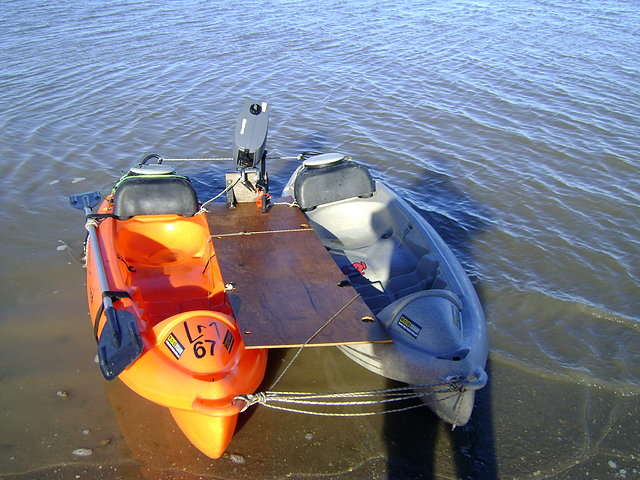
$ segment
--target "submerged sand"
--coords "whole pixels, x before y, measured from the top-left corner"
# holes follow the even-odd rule
[[[62,268],[66,273],[56,280],[58,288],[31,299],[14,295],[0,326],[2,342],[0,479],[197,479],[279,479],[284,478],[389,479],[634,478],[639,478],[640,399],[636,396],[624,396],[609,389],[579,384],[571,380],[526,369],[504,358],[490,357],[490,384],[479,393],[471,423],[453,431],[426,409],[369,417],[326,418],[281,412],[258,406],[243,414],[233,441],[223,457],[215,461],[204,456],[189,443],[175,425],[168,411],[139,397],[119,381],[104,382],[94,361],[95,349],[84,303],[83,273],[76,265]],[[334,348],[311,348],[304,351],[277,386],[282,391],[342,391],[383,388],[395,385],[360,368]],[[294,350],[272,351],[265,385],[269,384],[293,356]],[[88,449],[83,457],[73,453],[77,449]]]

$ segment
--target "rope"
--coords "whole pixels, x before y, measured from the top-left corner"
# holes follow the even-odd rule
[[[206,206],[219,198],[224,195],[236,186],[241,180],[241,176],[239,175],[234,182],[230,183],[226,188],[217,195],[203,203],[197,213],[208,213]],[[278,205],[282,204],[286,205],[290,207],[297,206],[295,202],[290,204],[285,202],[278,202],[273,205]],[[288,157],[281,157],[284,158],[290,158]],[[167,159],[170,160],[176,160],[174,159]],[[297,158],[296,156],[291,158]],[[183,160],[189,160],[188,158]],[[197,160],[196,158],[192,160]]]
[[[466,380],[458,377],[454,377],[445,382],[394,388],[390,389],[353,392],[331,393],[280,392],[268,391],[236,396],[235,399],[244,401],[246,405],[241,409],[242,413],[251,406],[256,404],[260,404],[273,409],[318,416],[345,417],[359,417],[401,412],[425,406],[424,401],[413,405],[380,411],[356,412],[347,413],[329,412],[321,412],[286,406],[278,406],[268,403],[273,402],[321,407],[331,407],[335,406],[352,407],[383,404],[387,403],[419,399],[425,395],[450,392],[454,394],[440,400],[450,399],[454,395],[458,395],[458,403],[465,390]],[[339,310],[300,346],[293,357],[270,387],[270,391],[277,385],[301,353],[304,347],[359,297],[359,292]],[[356,401],[343,401],[346,399],[368,399]],[[374,399],[381,396],[385,398]]]
[[[224,190],[214,197],[208,200],[202,204],[197,214],[203,213],[207,213],[210,211],[206,209],[207,205],[212,202],[216,200],[220,197],[225,194],[234,187],[235,187],[242,177],[238,176],[235,181],[229,184]]]
[[[194,161],[231,161],[235,159],[232,157],[225,157],[203,158],[167,158],[161,157],[160,159],[162,162],[167,161],[179,162]]]
[[[308,228],[287,229],[275,230],[255,231],[247,232],[238,232],[222,234],[215,234],[211,235],[211,238],[218,238],[238,236],[247,236],[265,234],[270,234],[287,233],[298,232],[313,231],[313,228],[310,227]]]
[[[171,161],[176,162],[199,161],[233,161],[236,159],[232,157],[224,157],[202,158],[168,158],[160,157],[158,162]],[[296,156],[267,156],[266,159],[277,160],[286,160],[301,159],[303,155],[298,155]]]
[[[446,393],[452,391],[457,391],[457,383],[445,382],[436,382],[434,383],[399,387],[364,391],[333,393],[292,392],[264,392],[277,396],[296,397],[303,400],[309,399],[330,398],[348,398],[369,397],[385,395],[386,396],[421,396],[427,393],[431,394],[436,393]],[[434,390],[432,388],[446,386],[450,387],[444,390]],[[421,393],[416,393],[416,390],[426,390]]]
[[[296,201],[292,202],[291,203],[282,201],[283,202],[273,202],[273,205],[283,205],[291,208],[295,207],[299,207],[299,206]]]
[[[98,227],[98,220],[94,218],[87,218],[85,225],[86,230],[90,230],[91,227],[96,228]]]
[[[272,409],[285,411],[316,416],[331,417],[360,417],[380,415],[384,414],[401,412],[423,407],[427,405],[422,403],[400,408],[393,409],[375,412],[374,411],[366,412],[341,413],[335,412],[316,412],[300,409],[277,406],[264,403],[264,406]]]
[[[272,384],[270,388],[274,388],[279,382],[294,362],[298,357],[302,351],[308,344],[314,338],[327,326],[347,308],[358,298],[360,297],[360,294],[358,293],[330,318],[307,339],[298,349],[296,353],[291,360],[278,377]]]
[[[165,161],[174,162],[203,161],[209,161],[213,162],[220,161],[233,161],[236,159],[232,157],[193,158],[165,158],[153,153],[145,158],[142,163],[143,165],[149,158],[157,158],[158,163],[160,164]],[[197,214],[210,212],[205,208],[208,204],[216,200],[233,188],[240,181],[241,177],[239,176],[233,183],[227,186],[224,190],[214,197],[208,200],[202,204]],[[296,156],[266,156],[266,159],[277,160],[300,160],[306,158],[306,154],[316,154],[316,152],[304,152]],[[285,204],[289,206],[297,206],[295,203],[291,204]],[[275,204],[281,204],[281,202]]]
[[[317,416],[344,417],[359,417],[401,412],[427,406],[422,402],[411,405],[379,411],[354,412],[346,413],[309,410],[287,406],[278,406],[271,403],[280,403],[318,407],[332,407],[336,406],[353,407],[384,404],[418,399],[425,395],[453,392],[459,396],[465,390],[461,386],[462,380],[456,380],[456,382],[445,382],[377,390],[337,393],[273,392],[269,391],[237,396],[234,400],[241,400],[245,402],[242,412],[255,404],[259,404],[273,409]],[[443,400],[450,399],[453,395],[441,399]],[[353,399],[368,399],[354,401]],[[350,400],[345,402],[345,398]]]
[[[84,265],[84,262],[80,259],[75,257],[75,253],[72,248],[73,247],[69,246],[65,241],[59,240],[57,241],[61,244],[57,248],[58,251],[66,251],[71,260],[72,260],[80,265]]]
[[[464,386],[458,388],[458,392],[457,394],[458,396],[456,400],[454,418],[454,422],[452,425],[452,431],[456,428],[457,424],[457,420],[462,406],[462,396],[465,391]]]

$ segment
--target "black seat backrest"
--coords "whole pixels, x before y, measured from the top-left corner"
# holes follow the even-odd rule
[[[294,196],[301,210],[309,210],[321,205],[356,197],[368,197],[374,194],[376,190],[374,181],[368,169],[359,163],[347,159],[322,165],[306,165],[297,175],[294,186]]]
[[[113,211],[118,218],[124,220],[136,215],[175,214],[187,217],[192,216],[198,211],[198,203],[197,196],[189,180],[185,177],[174,175],[130,175],[123,178],[115,189]]]

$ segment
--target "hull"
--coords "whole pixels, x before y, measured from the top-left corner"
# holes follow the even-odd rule
[[[146,399],[168,408],[182,431],[197,448],[210,457],[219,458],[231,440],[242,403],[236,404],[233,399],[238,395],[254,392],[261,382],[265,371],[267,354],[265,349],[246,350],[232,312],[215,256],[205,215],[184,216],[171,214],[135,215],[125,220],[105,217],[97,226],[97,236],[109,288],[117,293],[114,305],[117,310],[126,310],[135,317],[143,347],[142,354],[118,376],[131,389]],[[103,300],[91,249],[96,246],[89,244],[87,254],[87,290],[91,315],[97,337],[101,335],[105,320],[99,313]],[[112,213],[111,202],[104,202],[98,213]]]
[[[304,211],[310,223],[333,258],[393,339],[392,344],[369,344],[337,347],[352,360],[369,370],[385,377],[413,385],[427,385],[419,390],[423,401],[443,420],[456,426],[467,424],[472,411],[476,391],[488,382],[484,368],[489,354],[484,315],[477,294],[459,262],[435,230],[405,202],[383,184],[373,181],[364,167],[334,155],[319,155],[296,170],[283,193],[293,197]]]

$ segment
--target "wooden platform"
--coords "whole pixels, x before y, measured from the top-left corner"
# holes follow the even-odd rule
[[[260,212],[253,203],[242,203],[230,210],[223,202],[210,207],[211,212],[207,216],[217,257],[225,283],[234,283],[235,289],[228,292],[235,315],[247,348],[267,347],[271,348],[300,346],[309,341],[308,346],[319,346],[392,341],[375,317],[352,286],[339,286],[345,277],[308,224],[299,209],[275,204],[266,215]]]

